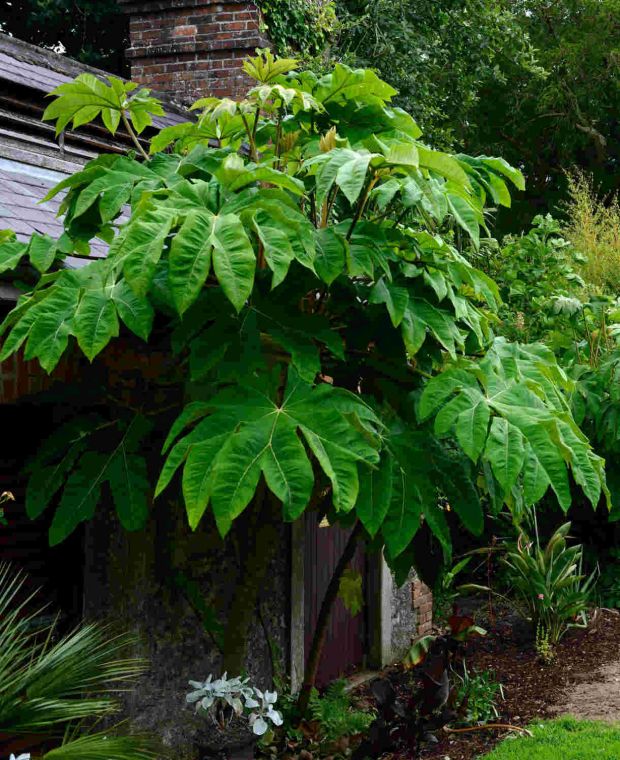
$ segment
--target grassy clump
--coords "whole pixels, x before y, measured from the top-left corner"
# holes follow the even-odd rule
[[[620,756],[620,726],[597,721],[582,721],[567,717],[530,726],[534,737],[508,738],[486,756],[484,760],[550,760],[618,760]]]
[[[572,244],[585,258],[581,274],[588,285],[593,285],[595,291],[614,294],[620,293],[620,203],[617,196],[603,199],[598,194],[590,177],[582,174],[576,174],[569,177],[570,200],[567,206],[568,221],[565,233]]]

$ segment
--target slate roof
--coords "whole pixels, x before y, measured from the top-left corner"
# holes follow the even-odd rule
[[[62,221],[56,217],[62,198],[61,194],[41,205],[40,200],[47,194],[48,190],[64,178],[62,173],[29,166],[0,159],[0,229],[11,228],[19,239],[25,241],[35,232],[59,238],[63,231]],[[105,256],[106,247],[104,243],[95,240],[91,245],[91,254]],[[71,263],[77,264],[79,260],[71,257]]]
[[[50,188],[70,174],[78,170],[91,158],[102,152],[124,153],[130,145],[127,136],[120,133],[113,139],[100,125],[89,125],[56,139],[53,126],[42,122],[40,117],[47,103],[45,96],[58,85],[73,80],[79,73],[88,72],[103,78],[106,73],[0,33],[0,229],[13,229],[20,240],[28,240],[34,231],[59,238],[63,231],[62,222],[56,217],[62,196],[45,203],[39,203]],[[155,127],[159,128],[187,121],[190,116],[181,109],[163,98],[166,116],[154,118]],[[91,243],[91,254],[105,256],[106,244],[96,240]],[[67,263],[71,266],[78,266],[85,260],[70,257]]]
[[[37,47],[0,33],[0,79],[46,94],[59,85],[70,81],[81,73],[88,72],[100,78],[106,76],[106,72],[68,58],[48,50]],[[188,117],[184,114],[183,110],[161,95],[166,112],[164,117],[154,117],[154,124],[158,128],[186,121]]]

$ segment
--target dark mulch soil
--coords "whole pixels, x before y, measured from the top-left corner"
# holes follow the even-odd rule
[[[498,722],[524,726],[538,718],[548,718],[561,710],[564,692],[572,685],[594,677],[600,666],[619,659],[620,615],[612,611],[598,610],[588,630],[574,629],[567,634],[558,647],[556,661],[551,665],[543,665],[537,659],[530,631],[509,620],[500,621],[489,627],[487,637],[468,642],[466,659],[469,670],[492,671],[504,689],[505,700],[497,705],[501,716]],[[411,760],[421,758],[425,760],[473,760],[488,751],[506,736],[507,731],[483,730],[468,733],[447,735],[443,730],[436,732],[439,743],[425,743],[420,754],[402,753],[385,756],[386,760]],[[401,680],[404,688],[404,679],[391,678],[393,683]],[[619,714],[610,718],[620,720]]]

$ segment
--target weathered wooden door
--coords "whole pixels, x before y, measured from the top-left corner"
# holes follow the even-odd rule
[[[304,563],[305,593],[305,654],[307,658],[322,601],[334,569],[346,545],[350,531],[336,526],[320,528],[315,512],[306,516],[305,552]],[[366,632],[365,609],[353,617],[344,607],[342,600],[338,599],[332,612],[318,673],[317,686],[322,686],[343,675],[347,675],[363,664],[366,652]],[[363,548],[359,546],[351,566],[362,574],[365,584],[366,574],[366,559]]]

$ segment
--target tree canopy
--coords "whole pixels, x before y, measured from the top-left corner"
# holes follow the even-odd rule
[[[113,73],[127,72],[123,53],[128,46],[127,19],[116,0],[3,0],[0,9],[0,32],[7,33],[32,44],[65,52],[70,57]]]

